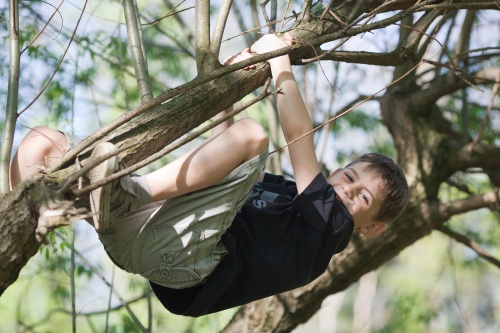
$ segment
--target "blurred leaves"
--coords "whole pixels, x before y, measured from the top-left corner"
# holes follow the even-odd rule
[[[427,331],[427,328],[430,321],[437,316],[437,312],[433,309],[429,307],[429,302],[425,298],[423,291],[419,290],[413,290],[409,289],[401,292],[393,297],[388,305],[392,308],[390,318],[383,329],[375,331],[381,333],[419,333]]]

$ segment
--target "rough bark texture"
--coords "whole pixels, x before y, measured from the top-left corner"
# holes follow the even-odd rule
[[[24,267],[29,259],[36,254],[40,245],[35,236],[35,231],[38,224],[39,210],[41,206],[49,201],[60,200],[57,193],[52,190],[51,180],[45,180],[45,185],[40,178],[36,178],[31,181],[27,182],[1,198],[0,203],[0,235],[1,239],[0,246],[0,295],[10,285],[16,280],[22,267]]]

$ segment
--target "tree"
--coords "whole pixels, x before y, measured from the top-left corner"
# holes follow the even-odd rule
[[[92,187],[77,190],[71,186],[84,171],[77,171],[73,163],[77,152],[82,152],[104,136],[124,149],[120,155],[130,167],[128,173],[143,165],[137,163],[150,157],[159,158],[167,151],[164,147],[263,85],[269,76],[269,66],[260,63],[254,71],[236,71],[251,63],[258,63],[273,56],[289,53],[295,65],[304,65],[318,60],[325,63],[330,61],[394,67],[391,83],[381,96],[371,98],[379,103],[381,121],[390,134],[396,158],[405,171],[412,191],[411,201],[405,214],[380,237],[373,239],[353,238],[350,246],[341,254],[334,257],[327,272],[308,286],[242,307],[226,328],[227,332],[243,331],[243,325],[248,332],[287,332],[309,318],[319,309],[324,298],[347,287],[365,274],[381,266],[405,248],[436,229],[476,249],[483,258],[500,267],[499,262],[467,237],[449,228],[447,222],[455,215],[484,208],[497,211],[500,203],[500,148],[498,144],[498,126],[489,121],[499,110],[494,101],[500,79],[498,63],[498,40],[494,39],[479,49],[472,49],[474,34],[486,12],[498,15],[498,5],[493,1],[446,3],[434,1],[413,1],[331,2],[325,6],[307,1],[293,11],[284,8],[283,20],[290,20],[290,30],[296,40],[295,45],[268,55],[260,55],[240,64],[221,69],[218,59],[221,39],[231,1],[221,4],[216,26],[211,39],[209,33],[209,1],[197,1],[196,6],[196,22],[195,39],[198,76],[194,79],[151,98],[141,92],[142,103],[87,138],[49,174],[24,183],[1,198],[0,293],[15,281],[21,269],[36,252],[46,230],[67,222],[69,215],[74,214],[66,203],[88,193]],[[398,26],[399,40],[386,52],[371,52],[338,50],[345,40],[369,32],[377,35],[384,28]],[[477,170],[488,177],[486,185],[478,191],[469,190],[466,185],[469,175]],[[8,110],[17,112],[15,72],[10,78]],[[44,212],[62,208],[66,209],[63,218],[54,222],[44,218]],[[16,48],[15,4],[11,1],[11,47]],[[7,115],[3,134],[12,141],[15,118]],[[491,100],[475,100],[472,95],[475,89],[491,90]],[[444,186],[455,187],[461,195],[443,200],[441,191]],[[343,110],[359,108],[359,102],[369,98],[360,97]],[[462,106],[460,111],[449,106],[459,101]],[[237,14],[241,4],[234,2],[233,9]],[[87,157],[84,152],[79,159]]]

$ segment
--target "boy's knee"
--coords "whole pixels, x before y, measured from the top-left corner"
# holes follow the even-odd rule
[[[60,132],[50,128],[42,126],[36,126],[30,130],[23,141],[31,145],[35,145],[38,147],[47,146],[47,147],[51,146],[55,142],[60,142],[62,138],[65,138],[64,134]]]
[[[36,126],[30,130],[19,146],[18,151],[21,150],[21,153],[27,154],[33,156],[45,156],[55,151],[62,153],[67,147],[67,141],[66,137],[62,132],[43,126]]]
[[[267,134],[263,127],[256,121],[251,119],[245,118],[235,123],[238,136],[241,136],[245,141],[246,147],[252,150],[252,152],[256,155],[260,154],[267,147],[269,143],[269,139]]]

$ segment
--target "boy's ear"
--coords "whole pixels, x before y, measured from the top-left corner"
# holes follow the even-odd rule
[[[374,236],[381,233],[382,232],[386,229],[387,225],[383,222],[372,222],[362,227],[360,231],[364,236]]]

